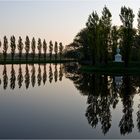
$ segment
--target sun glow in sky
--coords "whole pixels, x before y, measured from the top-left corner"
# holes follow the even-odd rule
[[[24,39],[27,34],[31,39],[33,36],[36,38],[40,37],[42,39],[46,39],[48,43],[50,40],[54,41],[63,42],[64,45],[71,43],[75,35],[84,27],[89,15],[90,14],[91,14],[93,10],[96,10],[99,14],[100,16],[102,10],[105,5],[109,8],[112,14],[112,20],[113,24],[121,25],[119,24],[121,24],[119,16],[121,6],[126,6],[132,8],[135,14],[135,18],[134,25],[135,27],[137,23],[136,17],[137,19],[137,14],[138,10],[140,7],[140,0],[56,0],[43,0],[45,1],[37,0],[33,0],[27,1],[29,0],[21,1],[9,1],[5,0],[7,1],[0,1],[0,38],[2,39],[4,35],[10,37],[11,35],[15,35],[16,37],[20,36]]]

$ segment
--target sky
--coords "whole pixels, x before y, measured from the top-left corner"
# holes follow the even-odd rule
[[[62,42],[65,45],[71,43],[76,34],[80,31],[80,29],[84,28],[89,15],[93,12],[92,11],[96,10],[101,17],[102,8],[106,5],[110,10],[112,14],[112,24],[120,25],[121,23],[119,16],[121,6],[128,6],[133,9],[135,16],[134,26],[138,25],[137,24],[137,14],[138,10],[140,7],[140,0],[21,0],[15,0],[17,1],[9,0],[0,0],[0,37],[1,41],[2,39],[5,34],[8,38],[12,35],[15,35],[17,39],[20,35],[24,40],[26,35],[28,35],[31,39],[33,36],[37,39],[39,36],[41,39],[45,39],[48,43],[51,39],[54,43],[54,41]]]

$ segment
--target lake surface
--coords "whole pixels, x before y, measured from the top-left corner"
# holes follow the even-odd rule
[[[140,76],[124,75],[104,75],[93,73],[82,73],[78,71],[78,64],[59,64],[55,65],[51,64],[41,65],[0,65],[0,138],[14,138],[22,139],[26,138],[30,139],[41,138],[49,139],[54,138],[60,139],[64,138],[66,139],[99,138],[111,138],[109,139],[118,138],[140,138]]]

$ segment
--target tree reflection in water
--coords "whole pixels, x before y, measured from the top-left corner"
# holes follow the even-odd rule
[[[8,79],[7,72],[6,65],[4,65],[3,74],[3,89],[5,90],[7,87],[8,83]]]
[[[123,107],[123,115],[118,125],[120,129],[120,134],[123,135],[131,133],[134,127],[133,118],[133,101],[134,95],[138,93],[136,89],[140,87],[140,78],[132,76],[125,75],[123,76],[112,76],[102,75],[95,73],[81,73],[77,70],[78,66],[76,68],[75,64],[69,66],[69,65],[65,64],[64,67],[65,67],[65,71],[66,77],[73,81],[75,86],[80,92],[82,95],[86,95],[87,97],[87,102],[88,106],[85,115],[90,125],[95,128],[98,124],[99,121],[100,123],[103,134],[107,133],[111,127],[111,117],[112,117],[111,113],[111,109],[115,109],[119,101],[119,97],[121,100]],[[137,113],[137,126],[140,131],[140,104],[139,106],[139,110]]]
[[[25,72],[25,85],[26,89],[28,89],[30,84],[30,76],[28,66],[26,63]]]
[[[7,67],[9,66],[3,65],[2,78],[3,76],[2,82],[0,77],[0,86],[2,83],[4,91],[8,86],[8,79],[10,83],[10,89],[14,90],[16,86],[16,81],[17,79],[17,84],[20,89],[23,85],[23,81],[25,84],[26,89],[28,89],[30,85],[30,81],[33,88],[34,86],[35,88],[36,80],[37,80],[38,87],[39,86],[41,86],[42,82],[45,85],[47,81],[47,67],[49,68],[48,71],[48,79],[51,84],[53,80],[56,82],[57,82],[59,77],[59,81],[62,81],[63,73],[63,65],[61,64],[55,64],[53,67],[52,64],[48,64],[50,65],[45,64],[41,65],[39,63],[38,67],[33,64],[30,65],[26,64],[25,67],[25,72],[23,72],[24,65],[23,68],[21,64],[19,64],[17,72],[15,71],[14,65],[12,65],[10,66],[11,70],[10,71],[10,75],[7,74]],[[37,68],[37,72],[36,74],[36,70]],[[59,72],[58,70],[59,67]],[[31,72],[30,70],[31,68]],[[17,76],[16,74],[17,73]],[[8,78],[9,77],[11,78]]]
[[[63,69],[62,64],[60,64],[59,71],[59,81],[62,81],[63,75]]]
[[[3,80],[2,79],[3,84],[2,84],[4,91],[8,85],[8,78],[10,81],[10,87],[13,91],[16,85],[16,79],[20,89],[23,85],[24,80],[26,89],[28,89],[30,85],[30,79],[31,81],[32,87],[35,87],[37,81],[38,86],[41,86],[41,84],[46,84],[47,80],[47,71],[48,73],[48,81],[50,84],[54,80],[53,82],[62,81],[63,73],[65,74],[66,78],[72,80],[75,86],[80,92],[82,95],[87,96],[87,104],[88,104],[85,115],[87,119],[89,124],[94,128],[99,124],[101,124],[101,128],[103,135],[110,131],[112,120],[112,110],[116,108],[119,101],[119,98],[122,104],[123,108],[122,112],[123,114],[118,124],[120,131],[120,135],[124,135],[128,134],[132,132],[134,127],[133,117],[134,111],[133,113],[134,95],[140,93],[140,77],[136,76],[130,76],[126,75],[122,76],[109,76],[105,74],[101,75],[96,73],[82,73],[78,70],[79,66],[77,63],[69,64],[52,65],[52,64],[47,65],[45,64],[37,66],[33,64],[31,65],[25,64],[25,76],[23,73],[23,68],[20,64],[16,73],[13,65],[11,65],[10,74],[8,77],[7,68],[9,66],[3,65],[3,70],[2,74]],[[137,127],[140,132],[140,105],[138,105],[137,118]],[[35,72],[37,67],[37,73]],[[29,70],[29,69],[31,69],[31,74]],[[47,70],[48,67],[48,72]],[[16,75],[17,72],[17,77]],[[31,80],[30,78],[31,75]]]
[[[17,79],[19,88],[21,88],[22,87],[23,79],[22,71],[21,64],[19,66],[19,70]]]
[[[54,78],[55,82],[57,82],[58,74],[57,68],[57,64],[55,64],[54,73]]]
[[[122,89],[120,94],[122,99],[123,107],[123,116],[119,124],[120,129],[120,133],[123,135],[130,133],[134,127],[132,114],[133,110],[133,99],[135,92],[136,94],[135,86],[134,88],[132,82],[131,84],[132,80],[131,82],[131,77],[129,76],[124,76],[123,78],[123,82]]]
[[[34,87],[36,82],[35,69],[34,63],[32,66],[31,73],[31,79],[32,87]]]
[[[102,75],[91,75],[90,79],[92,79],[88,82],[91,84],[89,84],[92,88],[89,93],[88,96],[87,102],[89,105],[86,111],[86,112],[85,116],[87,117],[89,124],[91,124],[92,127],[96,127],[96,126],[100,120],[101,126],[102,124],[101,128],[103,133],[106,134],[109,130],[111,126],[111,115],[110,106],[112,103],[111,101],[112,97],[110,96],[110,92],[108,88],[108,80],[106,75],[100,76]],[[101,87],[97,86],[99,85],[103,85]],[[95,88],[96,86],[96,90]]]
[[[47,73],[46,68],[46,64],[44,64],[44,71],[43,76],[43,80],[44,86],[47,80]]]
[[[49,70],[49,82],[52,83],[53,78],[53,74],[51,65],[50,63]]]
[[[38,86],[42,85],[41,84],[42,79],[41,72],[41,68],[39,63],[38,72],[37,78],[38,80]]]
[[[140,103],[138,106],[137,119],[137,127],[140,133]]]
[[[15,72],[13,64],[11,67],[11,73],[10,84],[10,88],[13,89],[15,88],[15,83],[16,79]]]

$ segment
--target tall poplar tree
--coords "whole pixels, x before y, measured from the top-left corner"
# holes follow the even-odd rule
[[[55,57],[55,61],[57,59],[58,49],[58,43],[56,41],[54,47]]]
[[[85,36],[85,40],[84,38],[85,42],[84,40],[85,43],[84,44],[89,46],[89,51],[88,51],[88,47],[86,47],[87,49],[84,51],[87,52],[87,56],[90,55],[91,55],[92,63],[92,65],[98,65],[99,63],[99,48],[100,50],[98,42],[99,38],[98,32],[99,28],[99,17],[96,11],[93,11],[92,14],[89,15],[87,23],[86,22],[87,30],[86,28],[84,32]]]
[[[52,55],[53,47],[52,41],[50,41],[49,44],[49,49],[50,61],[52,59]]]
[[[123,48],[123,53],[124,51],[123,56],[123,57],[125,65],[125,67],[127,67],[130,61],[130,56],[131,50],[133,43],[133,36],[134,38],[133,31],[133,23],[135,15],[133,14],[133,10],[124,6],[125,7],[121,7],[120,19],[121,19],[123,26],[122,24],[123,28],[123,44],[122,42],[123,46],[122,44]]]
[[[25,45],[26,58],[26,62],[27,60],[29,55],[30,47],[30,41],[28,36],[26,36]]]
[[[3,56],[5,61],[7,59],[7,55],[8,45],[8,41],[6,36],[4,36],[3,51]]]
[[[38,46],[37,44],[38,52],[38,56],[39,60],[40,60],[42,48],[42,43],[40,37],[38,40]]]
[[[20,36],[18,40],[18,45],[17,45],[19,53],[19,59],[21,60],[23,48],[23,44],[22,39]]]
[[[32,58],[34,61],[35,55],[36,43],[35,38],[33,36],[31,44],[32,54]]]
[[[112,49],[111,47],[112,51],[112,59],[113,61],[116,53],[116,51],[118,44],[119,35],[118,30],[116,26],[113,26],[111,30],[111,41]]]
[[[109,44],[110,40],[108,39],[110,39],[111,25],[111,20],[112,22],[111,17],[112,17],[111,13],[107,7],[105,6],[103,9],[102,14],[101,21],[102,25],[101,23],[102,29],[102,36],[103,34],[102,42],[103,46],[102,44],[102,57],[103,55],[102,59],[103,57],[102,62],[103,64],[107,64],[108,62],[108,56]]]
[[[16,40],[14,36],[11,36],[10,40],[11,42],[10,43],[11,51],[11,55],[12,61],[14,59],[16,47],[16,41],[15,43]]]
[[[60,42],[59,45],[59,49],[60,61],[62,59],[62,55],[63,49],[64,48],[62,44],[62,42]]]
[[[43,46],[44,56],[44,60],[46,60],[47,48],[47,44],[45,38],[43,41]]]

